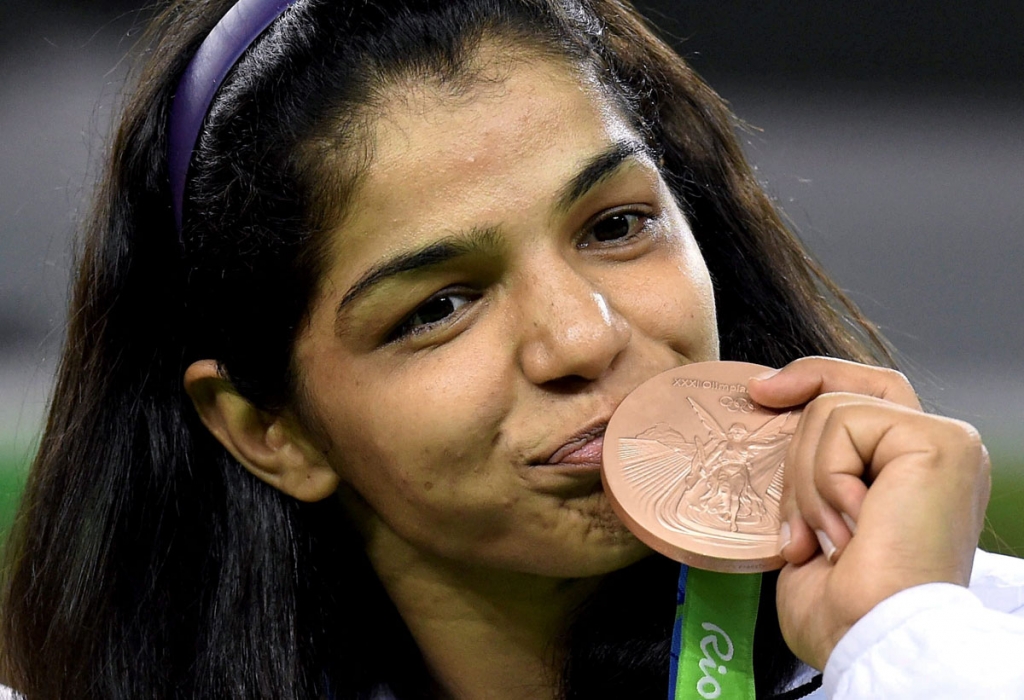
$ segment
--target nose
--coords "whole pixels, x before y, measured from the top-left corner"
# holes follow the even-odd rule
[[[565,382],[597,380],[610,368],[628,345],[631,335],[630,324],[608,302],[604,295],[586,278],[564,262],[544,267],[543,272],[532,276],[524,282],[519,307],[523,332],[520,353],[521,366],[528,380],[537,385]]]

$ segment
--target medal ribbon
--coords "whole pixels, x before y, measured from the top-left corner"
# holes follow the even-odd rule
[[[754,700],[753,640],[761,586],[761,574],[727,574],[691,568],[683,565],[680,572],[670,666],[669,700],[691,700],[698,697],[707,700]]]

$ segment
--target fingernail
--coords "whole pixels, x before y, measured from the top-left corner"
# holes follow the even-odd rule
[[[840,515],[846,524],[852,534],[856,534],[857,526],[854,520],[847,514],[841,511]]]
[[[816,529],[815,533],[823,552],[825,553],[827,560],[831,563],[836,551],[835,545],[825,531],[820,529]]]
[[[778,549],[780,553],[791,543],[791,527],[787,521],[783,521],[780,527],[778,539]]]
[[[753,379],[761,381],[767,380],[779,373],[779,369],[770,369],[753,377]]]

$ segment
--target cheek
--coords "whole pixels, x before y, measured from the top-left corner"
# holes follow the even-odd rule
[[[679,271],[691,282],[682,304],[678,308],[682,317],[680,321],[688,326],[698,339],[700,351],[695,353],[694,358],[704,360],[718,359],[717,316],[713,286],[706,265],[693,243],[692,253],[680,262]]]
[[[506,381],[492,346],[489,352],[468,342],[437,348],[429,358],[390,366],[387,372],[378,372],[367,364],[353,369],[360,381],[320,394],[319,411],[331,443],[332,465],[389,527],[408,539],[419,539],[429,532],[450,533],[471,526],[482,536],[499,529],[505,514],[513,509],[516,496],[515,477],[505,460],[495,459],[502,444],[502,427],[513,397],[511,381]]]
[[[687,282],[680,285],[682,299],[678,302],[678,313],[682,316],[680,322],[685,324],[698,339],[699,347],[694,347],[694,360],[707,360],[718,359],[718,349],[717,322],[714,292],[709,272],[698,246],[687,224],[683,222],[676,249],[675,260],[676,273]]]
[[[681,235],[654,259],[642,275],[634,273],[623,303],[629,306],[634,323],[646,337],[668,345],[676,352],[692,361],[705,361],[718,359],[718,340],[714,294],[709,274],[699,251],[689,235]]]

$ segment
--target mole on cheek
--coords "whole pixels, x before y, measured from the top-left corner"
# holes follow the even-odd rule
[[[429,481],[427,481],[423,483],[424,490],[428,491],[432,490],[434,486],[433,482]]]

